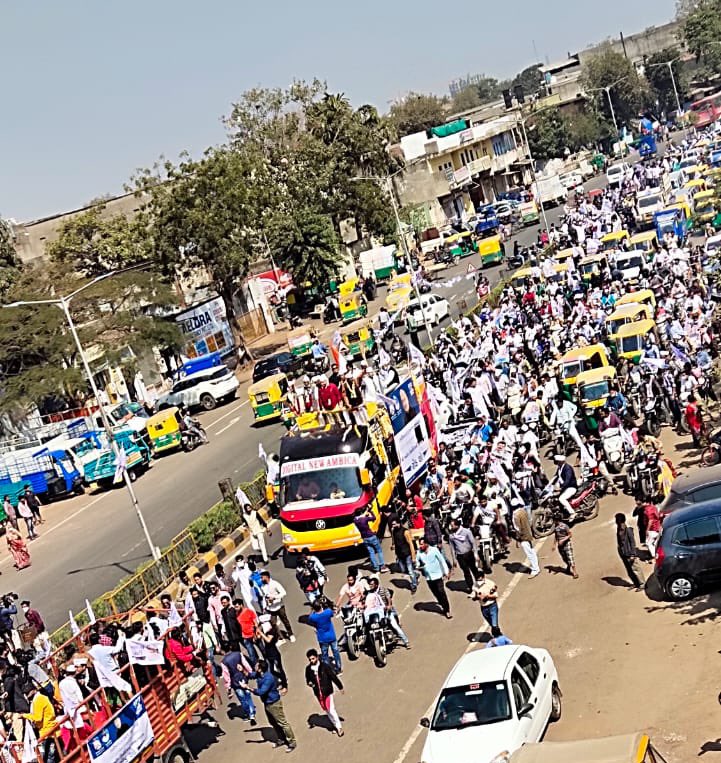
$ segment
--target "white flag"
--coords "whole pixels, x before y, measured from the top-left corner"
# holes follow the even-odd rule
[[[265,462],[267,461],[267,454],[264,448],[262,443],[259,443],[258,448],[258,453],[259,459]]]
[[[23,743],[23,749],[21,763],[33,763],[38,760],[36,750],[38,742],[32,722],[26,720],[25,723]]]
[[[96,617],[93,610],[91,605],[88,599],[85,600],[86,605],[86,609],[90,625],[96,624]]]
[[[184,611],[185,615],[190,614],[194,619],[196,612],[194,602],[190,591],[189,589],[185,596],[184,607]]]
[[[168,616],[168,627],[171,628],[182,626],[183,620],[178,611],[175,602],[171,602],[171,604]]]
[[[127,455],[124,447],[121,447],[117,457],[113,482],[115,485],[123,480],[123,473],[126,469],[127,465]]]
[[[379,346],[378,353],[378,359],[380,367],[390,366],[392,365],[392,361],[390,356],[386,350],[381,346]]]
[[[412,342],[408,345],[409,349],[409,353],[411,361],[414,362],[422,368],[424,368],[426,360],[424,355]]]
[[[73,636],[80,634],[80,629],[75,619],[72,611],[69,611],[69,622]]]
[[[347,373],[348,369],[348,364],[345,356],[343,352],[338,352],[338,374],[343,375]]]

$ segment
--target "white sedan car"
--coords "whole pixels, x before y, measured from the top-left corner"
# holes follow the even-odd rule
[[[424,324],[424,314],[427,319],[429,324],[434,325],[438,324],[442,321],[450,316],[450,306],[447,300],[434,294],[421,295],[421,303],[416,299],[410,301],[405,309],[405,316],[407,327],[411,330],[417,330],[423,328]]]
[[[421,763],[507,763],[512,753],[526,743],[540,741],[549,722],[558,720],[561,715],[561,694],[556,668],[550,654],[544,649],[518,645],[473,650],[457,662],[443,685],[431,719],[421,719],[421,724],[429,729],[421,757]]]
[[[562,185],[569,191],[579,188],[583,191],[583,178],[580,172],[573,171],[562,175],[559,178]]]

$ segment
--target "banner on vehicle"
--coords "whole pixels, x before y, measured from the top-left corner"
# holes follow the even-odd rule
[[[138,694],[106,723],[99,732],[90,737],[87,743],[90,758],[98,763],[135,763],[153,745],[154,735],[142,696]]]
[[[335,468],[354,467],[358,466],[359,460],[357,454],[338,454],[326,456],[300,460],[283,464],[281,468],[281,477],[286,477],[297,474]]]
[[[388,405],[394,436],[396,450],[406,486],[411,486],[425,471],[431,452],[427,427],[416,392],[413,381],[406,379],[387,394],[392,403]]]
[[[164,661],[163,648],[164,642],[160,640],[152,640],[142,641],[126,640],[125,644],[128,657],[130,663],[147,666],[152,665],[163,665]]]
[[[224,302],[221,297],[217,297],[177,314],[175,320],[179,327],[183,336],[184,347],[182,351],[188,358],[194,358],[215,352],[229,353],[234,345],[234,337],[228,320]]]

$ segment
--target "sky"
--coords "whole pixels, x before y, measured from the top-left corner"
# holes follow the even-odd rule
[[[411,91],[447,93],[450,80],[478,71],[503,79],[523,69],[537,60],[555,61],[607,37],[637,32],[673,18],[675,0],[649,2],[569,0],[518,0],[514,2],[413,0],[366,0],[362,3],[324,0],[257,2],[246,0],[124,0],[115,4],[101,0],[2,0],[0,64],[4,82],[0,121],[0,216],[25,221],[77,208],[100,196],[119,193],[136,168],[150,166],[161,154],[173,160],[185,149],[195,156],[225,139],[221,118],[243,91],[255,86],[285,87],[294,79],[324,79],[332,92],[344,92],[354,105],[373,103],[384,113],[393,101]]]

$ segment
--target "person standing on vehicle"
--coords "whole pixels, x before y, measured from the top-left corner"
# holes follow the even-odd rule
[[[403,526],[397,517],[391,520],[391,536],[398,566],[401,572],[409,575],[412,595],[416,593],[418,582],[415,567],[416,552],[412,534],[409,529]]]
[[[373,572],[389,572],[388,568],[385,563],[380,542],[370,525],[375,519],[371,505],[366,510],[354,517],[353,521],[367,550]]]
[[[519,506],[513,513],[512,519],[517,535],[518,543],[525,553],[530,570],[529,578],[534,578],[540,574],[540,570],[537,553],[533,546],[533,536],[527,511],[524,506]]]
[[[309,649],[306,654],[308,661],[305,671],[306,684],[310,687],[319,703],[334,727],[336,734],[341,738],[344,734],[340,719],[334,704],[334,685],[343,694],[344,688],[337,674],[328,663],[319,659],[318,652],[314,649]]]
[[[263,703],[267,718],[276,733],[278,740],[274,746],[278,747],[285,746],[288,753],[296,749],[297,743],[294,733],[286,718],[276,677],[272,674],[266,661],[261,660],[256,665],[255,672],[251,677],[257,678],[257,688],[251,692],[259,697]]]
[[[661,530],[661,518],[657,506],[652,503],[644,501],[642,497],[636,496],[636,508],[634,514],[643,512],[645,523],[645,543],[650,555],[651,560],[655,559],[657,543]]]
[[[578,579],[575,563],[575,557],[572,540],[572,532],[569,527],[563,520],[563,515],[559,512],[554,512],[553,516],[554,526],[554,551],[557,547],[560,556],[566,565],[566,570],[574,579]]]
[[[450,608],[444,581],[449,577],[450,571],[445,559],[437,547],[429,545],[427,538],[424,536],[420,541],[416,559],[416,565],[421,570],[434,597],[440,606],[446,619],[452,619]]]
[[[481,574],[478,570],[476,562],[476,550],[475,539],[471,531],[467,528],[462,526],[458,519],[451,519],[450,526],[449,543],[453,551],[455,559],[463,573],[469,594],[473,592],[474,584]]]
[[[497,586],[491,579],[486,577],[482,571],[477,576],[473,586],[471,598],[479,602],[483,618],[491,628],[498,627],[498,618],[499,610],[497,601],[498,597],[498,591]]]
[[[626,516],[622,512],[615,515],[617,543],[617,550],[632,583],[638,591],[644,587],[645,581],[645,577],[638,558],[638,553],[634,536],[633,529],[626,524]]]

